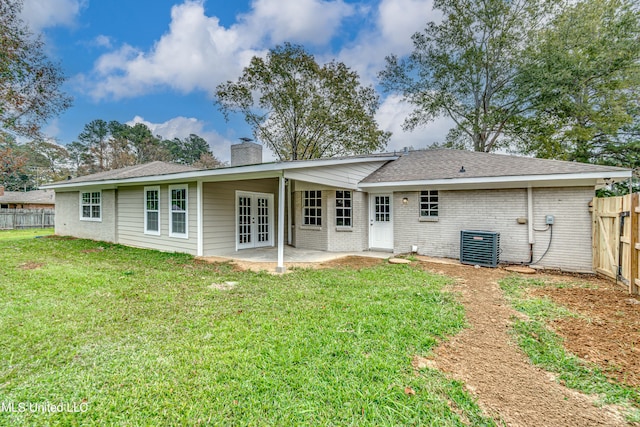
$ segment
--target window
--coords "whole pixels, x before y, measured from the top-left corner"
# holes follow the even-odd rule
[[[160,202],[159,198],[160,192],[159,187],[145,187],[144,190],[145,206],[144,229],[144,233],[147,234],[160,235],[160,214],[159,210]]]
[[[101,191],[96,191],[92,192],[80,192],[80,212],[81,220],[90,221],[101,221]]]
[[[351,191],[342,191],[338,190],[340,191],[336,191],[336,226],[341,227],[352,227],[352,206]]]
[[[438,218],[438,190],[428,190],[426,191],[421,191],[420,196],[420,218]]]
[[[316,191],[313,190],[309,191],[304,191],[303,200],[303,225],[317,226],[321,226],[322,206],[322,200],[321,191]]]
[[[188,189],[186,185],[184,186],[169,186],[169,203],[170,219],[169,229],[170,231],[169,235],[172,237],[188,238],[188,217],[187,213],[188,203]]]

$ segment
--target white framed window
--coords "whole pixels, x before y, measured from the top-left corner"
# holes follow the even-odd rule
[[[84,221],[101,221],[101,191],[93,191],[89,192],[80,192],[80,219]]]
[[[160,235],[160,190],[159,186],[152,186],[150,187],[144,187],[144,234]]]
[[[420,192],[420,218],[438,218],[439,202],[438,190],[426,190]]]
[[[347,190],[336,190],[336,227],[352,227],[352,192]]]
[[[321,218],[322,214],[322,192],[318,190],[305,190],[303,193],[303,225],[308,226],[321,226],[322,222]]]
[[[169,188],[169,236],[171,237],[188,238],[188,185],[171,185]]]

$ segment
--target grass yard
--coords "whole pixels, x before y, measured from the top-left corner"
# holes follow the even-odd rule
[[[8,240],[17,240],[34,237],[39,237],[52,235],[54,232],[54,228],[29,228],[31,229],[7,230],[0,230],[0,242]]]
[[[492,425],[459,383],[428,367],[416,372],[411,365],[413,355],[428,355],[437,342],[460,331],[464,324],[463,308],[443,288],[448,279],[407,266],[387,264],[364,269],[298,270],[284,276],[236,271],[229,264],[203,264],[186,255],[155,252],[90,241],[56,238],[36,238],[22,232],[1,232],[0,237],[0,344],[0,424],[102,425],[209,425]],[[19,404],[48,404],[75,404],[86,412],[18,412]]]

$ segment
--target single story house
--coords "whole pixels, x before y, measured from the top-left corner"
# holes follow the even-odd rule
[[[20,191],[5,191],[3,186],[0,186],[0,209],[55,209],[55,192],[51,190],[36,190],[24,192]]]
[[[126,245],[207,256],[235,253],[250,248],[277,246],[278,271],[284,271],[284,245],[325,251],[350,252],[381,250],[396,253],[415,252],[429,256],[459,258],[461,230],[481,230],[500,233],[500,260],[514,263],[532,263],[540,267],[587,272],[592,272],[592,219],[588,207],[596,188],[608,182],[629,179],[632,171],[623,168],[445,149],[432,149],[385,154],[299,161],[262,163],[261,145],[249,142],[232,146],[232,166],[223,168],[204,170],[158,162],[85,176],[46,186],[56,191],[56,234],[109,241]]]

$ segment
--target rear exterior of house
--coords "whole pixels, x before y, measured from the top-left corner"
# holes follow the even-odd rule
[[[387,251],[391,254],[412,252],[437,257],[458,258],[460,253],[460,231],[481,230],[500,233],[500,260],[515,263],[534,263],[540,267],[592,272],[590,203],[596,186],[603,184],[605,178],[625,179],[631,174],[625,169],[450,150],[423,150],[399,155],[386,155],[234,166],[215,170],[199,170],[183,167],[177,170],[160,162],[77,179],[50,186],[56,189],[56,233],[119,243],[126,245],[205,256],[232,256],[245,249],[276,246],[279,250],[278,262],[284,267],[281,255],[285,245],[332,252]],[[551,215],[554,224],[547,224]]]

